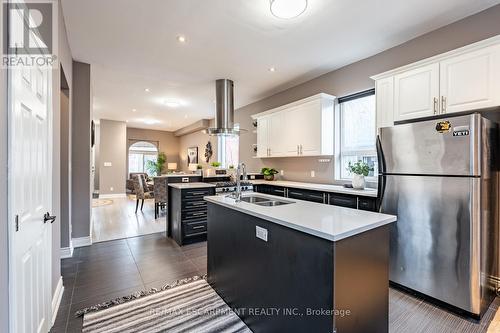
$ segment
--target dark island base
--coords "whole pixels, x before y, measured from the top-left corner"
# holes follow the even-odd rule
[[[254,332],[360,332],[388,332],[388,287],[389,229],[387,225],[335,242],[310,235],[215,204],[208,203],[208,281],[214,289]],[[268,242],[256,237],[256,225],[268,230]]]

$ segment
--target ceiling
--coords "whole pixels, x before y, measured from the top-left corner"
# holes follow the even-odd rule
[[[94,118],[128,121],[129,126],[173,131],[204,118],[213,118],[215,111],[215,79],[228,78],[235,81],[235,107],[243,106],[330,71],[375,54],[499,3],[499,0],[309,0],[306,12],[297,18],[288,20],[278,19],[270,13],[268,0],[117,0],[113,1],[91,0],[61,0],[73,58],[91,64],[94,96]],[[177,100],[181,104],[176,107],[165,106],[165,100]],[[186,43],[180,43],[176,38],[181,35],[186,37]],[[270,67],[276,67],[276,72],[268,71]]]

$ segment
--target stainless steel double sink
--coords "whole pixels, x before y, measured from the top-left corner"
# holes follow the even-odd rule
[[[268,207],[285,205],[293,203],[292,201],[278,200],[266,197],[264,197],[253,195],[249,195],[241,198],[241,201],[261,206],[266,206]]]

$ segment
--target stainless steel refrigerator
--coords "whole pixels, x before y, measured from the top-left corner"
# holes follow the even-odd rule
[[[475,316],[483,314],[495,295],[498,272],[498,205],[497,154],[498,150],[497,125],[477,114],[472,114],[397,125],[393,127],[381,129],[377,142],[379,162],[379,195],[381,212],[397,215],[397,221],[392,228],[390,238],[390,280],[399,285],[429,296]]]

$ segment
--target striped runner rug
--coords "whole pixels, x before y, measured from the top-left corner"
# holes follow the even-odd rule
[[[237,316],[211,287],[203,277],[195,277],[177,281],[158,290],[155,289],[104,303],[78,311],[76,315],[84,315],[82,332],[86,333],[111,332],[127,333],[138,332],[148,333],[159,332],[232,332],[251,332],[242,320]]]

